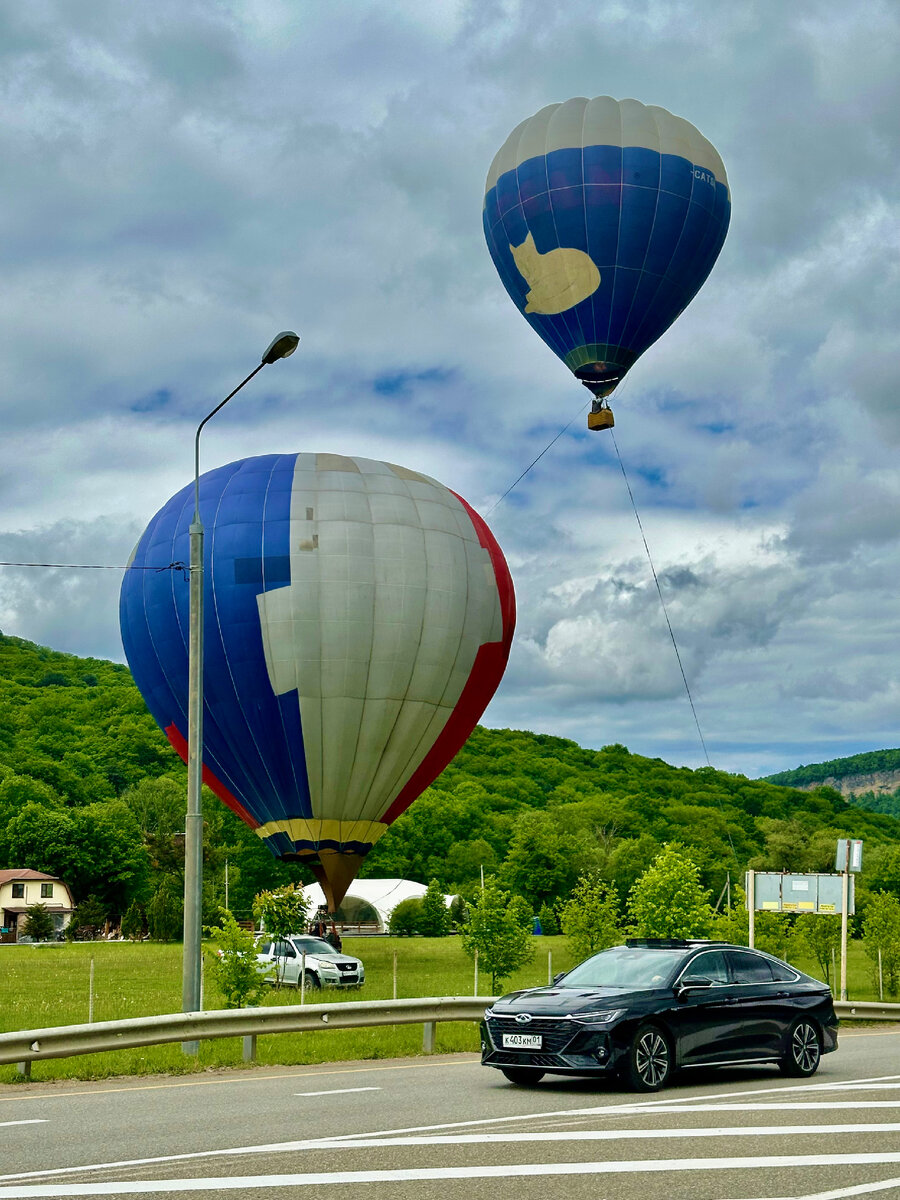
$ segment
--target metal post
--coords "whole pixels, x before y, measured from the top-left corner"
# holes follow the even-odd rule
[[[190,530],[190,592],[188,710],[188,780],[185,834],[185,877],[182,1010],[186,1012],[200,1011],[200,970],[202,935],[201,925],[202,887],[202,813],[201,802],[202,780],[203,656],[203,553],[204,531],[199,512],[199,477],[195,469],[195,508]],[[199,1048],[198,1041],[182,1042],[183,1053],[197,1055]],[[199,452],[199,428],[195,444],[195,462]]]
[[[397,952],[395,949],[393,952],[393,999],[398,999],[397,990],[397,967],[398,957]]]
[[[242,1040],[242,1060],[245,1062],[255,1062],[257,1057],[257,1035],[253,1034],[249,1035],[245,1035]]]
[[[850,840],[847,838],[847,853],[845,865],[842,874],[842,913],[841,936],[841,974],[840,999],[845,1002],[848,998],[847,981],[847,956],[848,934],[849,884],[849,866]]]
[[[305,950],[301,955],[300,997],[300,1004],[303,1005],[305,1001],[306,954]]]
[[[94,1014],[94,977],[95,967],[94,958],[90,958],[89,979],[89,1003],[88,1022],[93,1024]]]
[[[473,995],[477,997],[478,993],[478,951],[476,947],[474,954],[474,988]]]
[[[754,948],[755,942],[755,872],[748,869],[746,877],[747,886],[746,891],[746,898],[749,919],[748,926],[748,945],[750,949]]]
[[[423,1042],[423,1053],[430,1054],[434,1052],[436,1022],[430,1021],[424,1023]]]
[[[266,365],[292,354],[300,340],[295,333],[285,332],[272,341],[258,366],[201,421],[196,430],[194,446],[194,510],[189,530],[190,542],[188,709],[187,809],[185,828],[185,871],[182,1008],[183,1012],[200,1012],[202,1004],[201,962],[202,946],[202,809],[203,711],[203,657],[204,531],[200,516],[199,455],[200,435],[205,424]],[[197,1041],[182,1042],[183,1053],[196,1055],[200,1046]]]
[[[879,994],[880,1002],[884,1003],[883,977],[882,954],[882,948],[878,947],[878,967],[879,989]]]
[[[552,962],[552,950],[548,950],[548,986],[552,985],[553,981]]]

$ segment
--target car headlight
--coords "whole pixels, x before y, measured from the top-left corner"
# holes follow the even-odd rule
[[[572,1019],[579,1022],[594,1024],[609,1023],[616,1020],[624,1014],[625,1010],[619,1009],[604,1009],[572,1014]]]
[[[490,1007],[485,1010],[484,1014],[484,1018],[487,1019],[494,1015],[494,1011],[492,1007]]]

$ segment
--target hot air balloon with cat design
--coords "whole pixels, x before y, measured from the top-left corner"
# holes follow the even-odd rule
[[[730,219],[730,194],[724,166],[716,149],[692,124],[660,107],[603,96],[592,99],[578,98],[547,106],[515,128],[495,157],[487,176],[483,214],[484,232],[492,259],[508,294],[536,332],[594,395],[588,428],[609,428],[614,422],[607,400],[626,373],[681,313],[706,280],[724,243]]]

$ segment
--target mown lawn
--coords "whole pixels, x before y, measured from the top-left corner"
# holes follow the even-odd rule
[[[45,946],[0,945],[0,1032],[84,1023],[89,1020],[91,965],[93,960],[93,1021],[102,1021],[177,1012],[181,1009],[182,946],[176,944],[96,942]],[[345,939],[344,950],[361,958],[366,965],[366,984],[360,990],[311,992],[306,1000],[313,1003],[393,998],[394,954],[397,959],[397,998],[474,995],[474,968],[455,936],[439,939],[373,938]],[[53,1060],[32,1065],[32,1079],[95,1079],[121,1075],[192,1072],[243,1065],[241,1039],[219,1039],[200,1043],[199,1058],[185,1057],[178,1044]],[[422,1026],[403,1026],[274,1035],[258,1038],[258,1063],[284,1065],[408,1056],[422,1053]],[[563,937],[535,937],[535,958],[506,984],[504,990],[546,983],[550,975],[574,965]],[[436,1052],[475,1051],[479,1048],[476,1023],[458,1022],[437,1025]],[[877,1000],[869,962],[858,942],[849,949],[849,994],[853,1000]],[[204,971],[204,1009],[220,1008],[223,1001],[210,972]],[[266,1005],[299,1004],[299,992],[291,988],[266,991]],[[0,1084],[21,1081],[14,1065],[0,1065]],[[490,978],[480,973],[478,995],[491,996]],[[816,964],[797,960],[797,967],[819,977]]]
[[[91,964],[93,960],[93,1021],[104,1021],[181,1011],[182,947],[178,944],[96,942],[42,946],[0,945],[0,1032],[87,1023],[91,998]],[[393,998],[395,953],[397,962],[397,998],[474,995],[474,969],[456,937],[438,938],[345,938],[343,949],[365,961],[366,983],[361,989],[313,991],[305,996],[310,1004]],[[32,1079],[93,1079],[125,1074],[180,1073],[243,1065],[241,1039],[218,1039],[201,1043],[199,1058],[184,1057],[178,1044],[51,1060],[32,1065]],[[258,1039],[257,1061],[264,1064],[298,1064],[405,1056],[422,1053],[421,1025],[274,1035]],[[563,938],[535,937],[535,960],[512,979],[504,990],[547,983],[551,954],[553,974],[574,965]],[[465,1021],[437,1025],[436,1052],[478,1050],[477,1025]],[[204,1010],[222,1007],[222,996],[204,961]],[[266,990],[265,1005],[299,1004],[300,994],[293,988]],[[0,1083],[21,1080],[14,1066],[0,1065]],[[478,995],[491,996],[490,977],[479,973]]]

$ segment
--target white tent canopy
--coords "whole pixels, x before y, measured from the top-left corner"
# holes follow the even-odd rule
[[[427,887],[411,880],[395,879],[358,879],[351,884],[335,915],[337,923],[347,925],[375,925],[380,933],[386,932],[391,912],[402,901],[412,897],[421,898],[425,895]],[[318,908],[327,904],[324,893],[318,882],[304,886],[303,892],[308,901],[308,912],[311,918]],[[448,906],[454,897],[445,895],[445,902]]]

